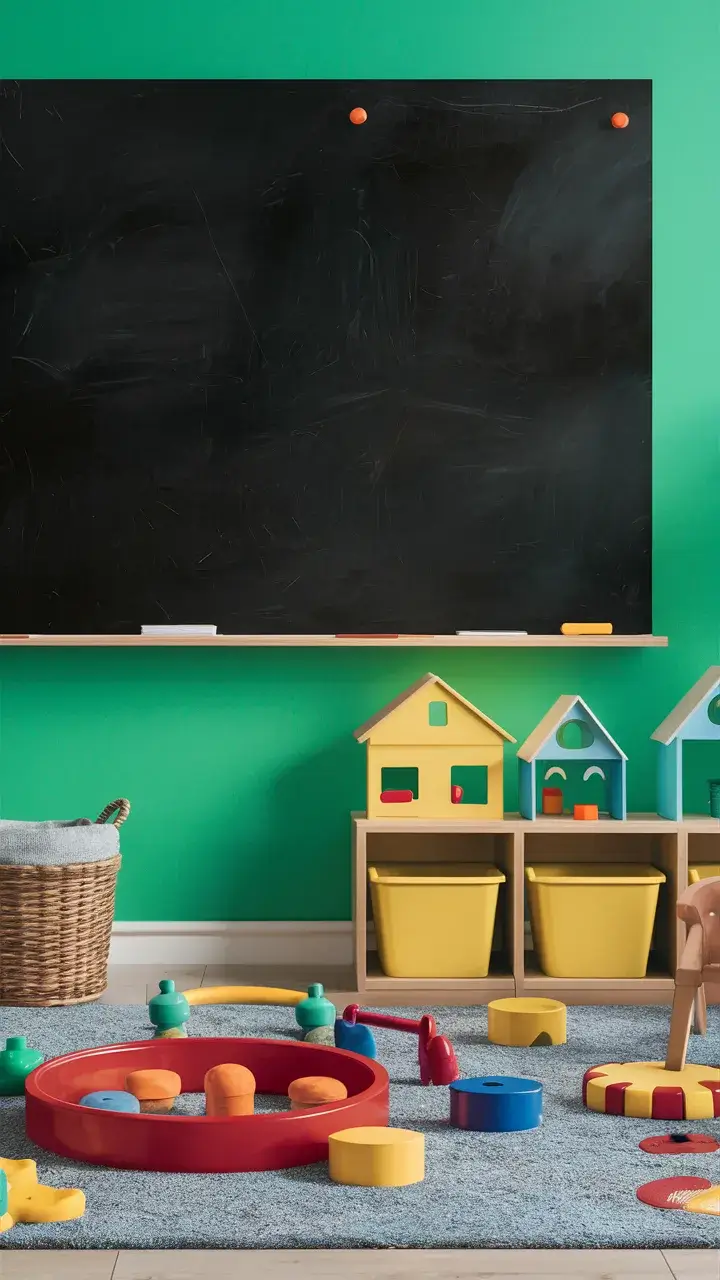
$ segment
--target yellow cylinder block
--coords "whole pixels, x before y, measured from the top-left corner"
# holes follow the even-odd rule
[[[488,1039],[492,1043],[508,1046],[525,1047],[567,1043],[566,1007],[562,1002],[545,998],[523,997],[494,1000],[488,1004]]]
[[[339,1183],[366,1187],[377,1186],[404,1186],[423,1181],[425,1172],[424,1151],[424,1135],[410,1130],[379,1127],[357,1127],[338,1132],[329,1137],[329,1172],[332,1179]]]

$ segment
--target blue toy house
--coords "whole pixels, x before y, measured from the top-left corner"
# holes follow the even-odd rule
[[[688,692],[651,736],[659,745],[658,786],[657,812],[663,817],[672,821],[680,821],[683,816],[683,742],[688,741],[720,741],[720,666],[711,666]]]
[[[553,705],[518,751],[519,779],[519,806],[522,817],[528,820],[536,819],[538,807],[537,766],[541,766],[541,785],[557,778],[567,780],[567,766],[583,764],[582,781],[586,782],[598,774],[605,785],[606,806],[611,818],[623,821],[626,817],[626,756],[579,695],[562,695]]]

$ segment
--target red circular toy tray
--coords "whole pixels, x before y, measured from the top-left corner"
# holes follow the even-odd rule
[[[55,1058],[37,1068],[26,1080],[26,1129],[28,1137],[41,1147],[71,1159],[122,1168],[153,1171],[210,1173],[270,1170],[311,1163],[327,1158],[329,1134],[351,1127],[389,1124],[389,1077],[381,1064],[344,1050],[302,1042],[248,1038],[200,1038],[151,1040],[89,1049]],[[348,1099],[305,1110],[235,1117],[180,1116],[118,1113],[79,1106],[77,1100],[90,1091],[124,1089],[127,1073],[138,1069],[163,1068],[175,1071],[181,1076],[183,1092],[203,1092],[205,1074],[213,1065],[236,1061],[254,1073],[258,1093],[286,1095],[291,1080],[308,1075],[334,1076],[347,1086]]]

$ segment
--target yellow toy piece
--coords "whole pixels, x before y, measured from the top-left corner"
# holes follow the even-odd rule
[[[191,1006],[226,1004],[256,1004],[294,1007],[301,1001],[307,999],[307,992],[271,987],[235,986],[218,986],[216,987],[204,987],[187,990],[183,994]]]
[[[683,1207],[686,1211],[716,1216],[720,1216],[720,1186],[715,1185],[708,1189],[691,1196],[685,1203]]]
[[[667,1070],[662,1062],[608,1063],[592,1068],[585,1078],[585,1101],[588,1108],[598,1112],[607,1112],[606,1093],[609,1085],[627,1084],[622,1094],[622,1112],[614,1110],[614,1101],[609,1113],[647,1119],[653,1118],[653,1096],[656,1089],[683,1090],[684,1120],[709,1119],[714,1118],[714,1102],[713,1091],[704,1085],[712,1085],[720,1091],[720,1069],[701,1065],[687,1065],[681,1072]],[[675,1118],[676,1113],[672,1109],[669,1115],[662,1117],[662,1094],[655,1111],[655,1118]]]
[[[523,1047],[565,1044],[567,1039],[566,1026],[567,1008],[562,1002],[545,998],[523,997],[492,1000],[488,1005],[488,1038],[491,1043],[508,1046]]]
[[[34,1160],[16,1160],[0,1158],[0,1171],[7,1177],[8,1211],[0,1217],[0,1232],[8,1230],[18,1222],[35,1224],[75,1220],[83,1216],[86,1206],[85,1194],[79,1189],[57,1189],[38,1183],[37,1166]]]
[[[378,1127],[354,1127],[329,1136],[329,1173],[332,1180],[341,1184],[368,1187],[392,1186],[397,1187],[421,1182],[425,1177],[424,1135],[410,1130]]]
[[[515,743],[514,738],[437,676],[427,673],[355,731],[355,739],[367,745],[367,818],[504,819],[503,788],[503,743]]]

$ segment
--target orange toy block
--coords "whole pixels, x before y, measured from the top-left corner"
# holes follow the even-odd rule
[[[253,1073],[244,1066],[237,1064],[219,1064],[210,1069],[205,1076],[204,1084],[206,1099],[206,1115],[211,1116],[240,1116],[253,1114],[256,1083]]]
[[[182,1091],[181,1078],[175,1071],[160,1069],[142,1069],[130,1073],[126,1078],[126,1089],[139,1100],[141,1112],[149,1114],[167,1114],[171,1112],[177,1097]]]
[[[560,788],[548,787],[542,788],[542,813],[547,816],[549,815],[562,816],[563,812],[563,793]]]
[[[288,1094],[291,1104],[291,1110],[301,1110],[347,1099],[347,1087],[334,1077],[311,1076],[295,1079],[288,1088]]]
[[[598,806],[594,804],[575,804],[573,814],[575,820],[586,821],[598,820],[599,816]]]

